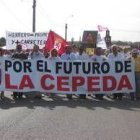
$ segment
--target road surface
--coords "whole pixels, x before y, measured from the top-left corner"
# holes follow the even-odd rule
[[[140,101],[131,101],[127,98],[125,98],[121,101],[115,101],[109,98],[106,98],[102,101],[97,100],[93,97],[89,97],[85,100],[74,96],[74,100],[69,100],[63,95],[55,97],[53,99],[46,96],[41,99],[26,98],[19,100],[14,101],[11,97],[9,92],[7,91],[5,100],[3,101],[0,100],[0,140],[140,140]]]

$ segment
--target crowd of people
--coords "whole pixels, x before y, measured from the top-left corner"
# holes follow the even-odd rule
[[[57,50],[54,48],[49,52],[41,50],[40,50],[38,45],[34,45],[33,49],[29,51],[30,50],[24,50],[22,49],[22,45],[18,44],[16,47],[16,49],[11,51],[7,50],[0,49],[0,58],[5,57],[11,58],[14,59],[22,59],[20,60],[29,59],[34,59],[45,58],[51,60],[62,60],[71,61],[79,60],[83,61],[88,60],[95,61],[95,62],[108,60],[108,59],[112,60],[116,60],[131,59],[135,62],[135,74],[136,92],[134,93],[129,93],[131,100],[139,100],[140,98],[140,52],[138,48],[130,48],[132,49],[123,48],[123,49],[115,44],[110,47],[112,48],[104,50],[100,47],[98,47],[94,48],[94,53],[92,56],[87,54],[86,52],[86,48],[83,46],[78,47],[75,45],[67,45],[65,49],[65,51],[61,56],[59,55]],[[24,94],[27,98],[30,94],[22,92],[13,92],[12,96],[13,96],[14,99],[21,98],[22,98]],[[112,93],[111,96],[114,99],[122,100],[124,93]],[[95,96],[96,99],[102,100],[105,95],[104,93],[96,94],[93,93],[93,95],[91,94],[88,96]],[[42,97],[42,93],[37,91],[31,93],[35,95],[34,97],[36,98],[40,98]],[[86,94],[79,94],[79,98],[86,99],[86,96],[89,94],[84,93]],[[68,99],[72,99],[73,95],[74,94],[66,94],[66,96]],[[0,96],[2,100],[4,97],[4,91],[1,91]],[[55,96],[55,94],[53,93],[47,93],[51,95]],[[1,63],[0,62],[0,67],[2,67]],[[106,95],[109,96],[110,98],[110,95]],[[0,79],[1,81],[1,77]]]

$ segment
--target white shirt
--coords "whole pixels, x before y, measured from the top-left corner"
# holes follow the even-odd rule
[[[79,52],[74,52],[76,53],[73,52],[71,53],[70,54],[71,60],[77,60],[79,55]]]
[[[34,52],[29,55],[29,58],[33,59],[44,58],[43,52],[42,54],[39,50],[38,52]]]
[[[52,56],[48,57],[48,60],[61,60],[61,58],[59,56],[55,57],[50,57]]]
[[[132,57],[131,56],[128,52],[126,53],[122,53],[122,54],[124,58],[124,59],[128,59]]]
[[[91,60],[94,61],[103,61],[108,59],[104,56],[102,55],[98,56],[100,55],[93,55],[92,57],[91,55]]]
[[[71,58],[70,54],[63,53],[61,56],[61,59],[64,60],[71,60]]]
[[[88,53],[87,55],[84,51],[84,54],[83,52],[81,56],[80,54],[77,58],[77,60],[89,60],[89,58]]]
[[[118,52],[116,56],[112,53],[110,53],[109,52],[108,59],[117,60],[124,59],[124,56],[120,53]]]

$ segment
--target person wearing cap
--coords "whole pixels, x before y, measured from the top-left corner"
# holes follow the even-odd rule
[[[119,49],[117,45],[115,44],[111,46],[111,53],[109,53],[107,57],[109,58],[107,59],[117,60],[124,59],[124,55],[123,57],[122,53],[119,52]]]
[[[133,93],[130,94],[131,98],[131,100],[135,100],[135,97],[137,101],[138,100],[140,99],[140,58],[139,54],[138,49],[133,49],[131,53],[132,55],[132,60],[134,60],[135,66],[135,79],[136,87],[136,91],[133,95]]]
[[[129,51],[128,48],[125,47],[123,50],[124,59],[129,59],[131,56]]]
[[[107,55],[108,60],[114,60],[112,61],[120,60],[124,60],[124,58],[123,54],[119,52],[119,49],[117,45],[115,44],[111,46],[111,50],[112,52],[108,54],[108,57]],[[113,93],[113,99],[117,99],[122,100],[123,94],[124,93]]]

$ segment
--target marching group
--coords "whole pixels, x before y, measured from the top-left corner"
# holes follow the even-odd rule
[[[34,45],[33,49],[30,52],[26,50],[26,51],[22,49],[22,45],[19,44],[15,47],[17,48],[13,51],[4,50],[0,48],[0,57],[9,57],[13,59],[22,59],[20,60],[29,59],[34,59],[45,58],[51,60],[66,60],[68,61],[73,60],[71,61],[80,60],[88,60],[95,61],[95,62],[107,60],[107,59],[114,60],[132,59],[135,63],[135,74],[136,92],[134,93],[129,93],[131,100],[139,100],[140,98],[140,53],[139,49],[135,48],[129,50],[125,48],[123,49],[116,45],[115,44],[111,46],[112,47],[108,50],[104,50],[100,47],[98,47],[94,48],[94,54],[91,56],[86,53],[86,49],[84,46],[80,46],[79,48],[75,45],[67,45],[65,48],[65,52],[60,56],[58,53],[57,49],[53,48],[50,52],[46,51],[40,51],[39,47],[38,45]],[[26,96],[31,95],[27,93],[25,94],[22,92],[13,92],[12,96],[13,96],[14,99],[21,98],[22,98],[23,94]],[[112,93],[111,97],[114,99],[122,100],[124,93]],[[94,95],[97,99],[102,100],[105,95],[104,93],[102,94],[96,94],[90,95],[88,96],[92,96]],[[42,97],[42,93],[40,92],[33,92],[35,98],[40,98]],[[86,99],[87,94],[80,94],[79,97],[83,99]],[[66,95],[68,99],[72,99],[73,94],[66,94]],[[5,98],[4,97],[4,91],[1,91],[0,96],[1,99]],[[55,96],[55,94],[51,93],[50,92],[50,96]],[[2,67],[1,63],[0,62],[0,67]],[[1,81],[1,77],[0,79]]]

